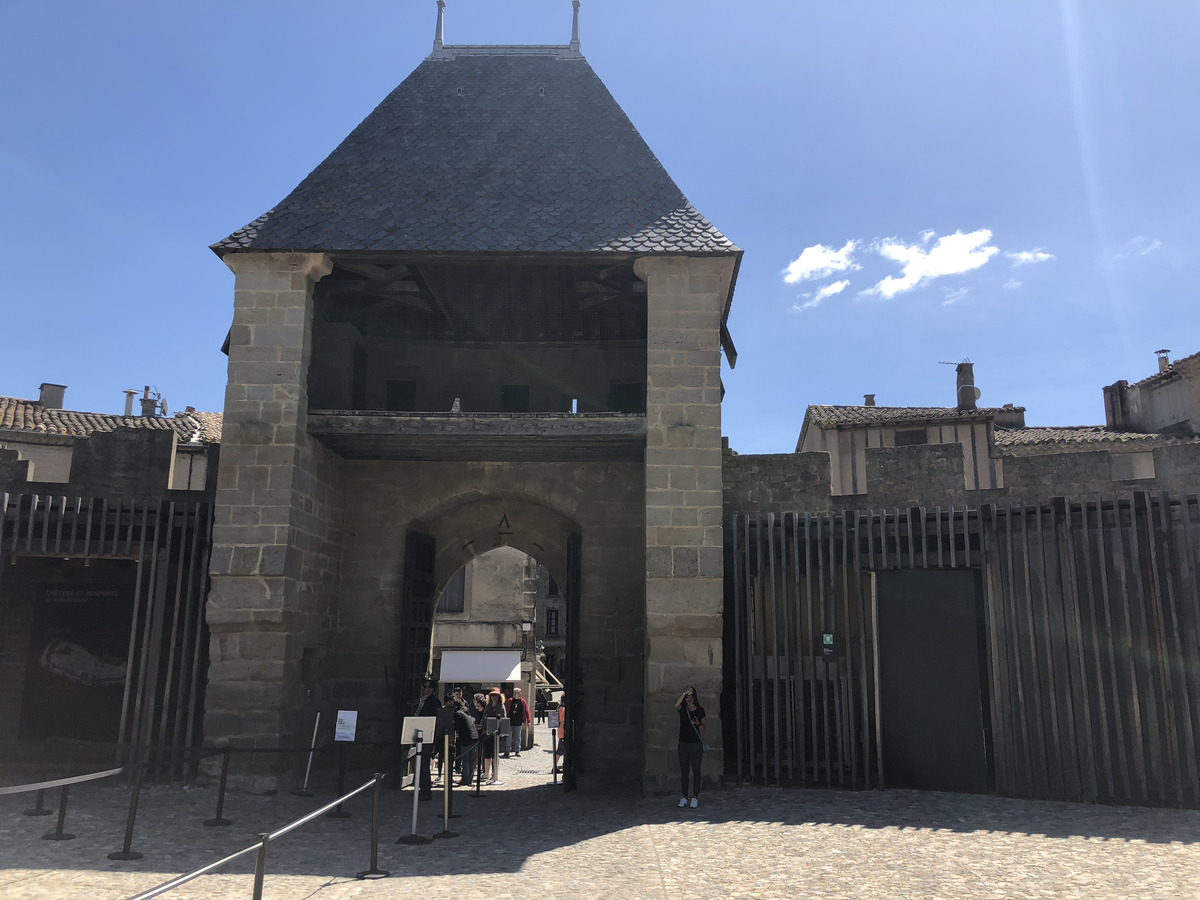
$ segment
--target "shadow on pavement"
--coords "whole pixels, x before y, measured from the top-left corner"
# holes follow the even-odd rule
[[[703,839],[706,827],[730,822],[772,828],[810,824],[871,829],[908,829],[967,833],[983,831],[1157,843],[1200,843],[1200,811],[1099,806],[912,791],[841,792],[744,787],[706,793],[698,810],[678,810],[675,796],[645,798],[630,790],[564,792],[561,786],[539,783],[546,775],[513,772],[509,784],[477,799],[455,791],[455,817],[449,827],[460,836],[414,846],[394,843],[410,831],[412,803],[409,791],[383,790],[379,864],[394,875],[500,875],[518,872],[530,857],[632,829],[666,827]],[[133,847],[146,857],[134,862],[111,862],[106,855],[122,846],[129,795],[123,786],[82,786],[72,794],[66,830],[78,836],[70,842],[43,841],[40,836],[55,829],[54,816],[28,817],[21,813],[32,804],[32,795],[0,796],[0,869],[113,870],[135,873],[184,873],[256,842],[257,834],[277,828],[334,799],[329,791],[313,797],[228,795],[225,811],[230,827],[204,827],[203,820],[212,816],[216,796],[213,790],[151,785],[143,791]],[[370,791],[347,803],[348,819],[319,818],[271,845],[267,871],[273,874],[349,877],[370,865]],[[441,793],[419,805],[418,833],[428,837],[443,830]],[[220,870],[228,875],[252,871],[253,853]],[[53,809],[58,794],[51,791],[46,804]],[[536,782],[520,787],[522,777]]]

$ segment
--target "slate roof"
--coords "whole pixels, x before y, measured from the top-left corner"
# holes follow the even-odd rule
[[[211,248],[220,255],[242,251],[358,251],[496,253],[559,252],[665,254],[742,254],[738,249],[689,203],[585,59],[576,53],[547,53],[554,48],[449,48],[422,62],[351,134],[278,205]]]
[[[1200,442],[1200,436],[1172,435],[1111,430],[1105,425],[1054,427],[1030,427],[1018,428],[995,426],[994,437],[997,447],[1007,448],[1063,446],[1080,447],[1092,445],[1094,449],[1102,449],[1106,445],[1117,445],[1130,450],[1142,449],[1149,450],[1165,444],[1190,443]]]
[[[110,432],[120,428],[133,428],[176,431],[181,442],[217,443],[221,440],[222,414],[190,410],[167,417],[127,416],[44,408],[40,402],[9,397],[0,397],[0,431],[15,431],[33,434],[84,437],[97,432]]]

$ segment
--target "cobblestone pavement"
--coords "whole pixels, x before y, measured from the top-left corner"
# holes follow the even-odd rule
[[[270,900],[366,898],[610,898],[879,898],[1190,898],[1200,898],[1200,811],[1107,807],[895,790],[859,793],[739,787],[707,793],[696,810],[676,808],[677,799],[565,791],[549,782],[549,756],[537,748],[501,765],[503,785],[488,787],[479,799],[457,792],[451,829],[460,835],[416,846],[394,843],[411,829],[412,792],[384,790],[379,863],[392,877],[357,881],[354,874],[369,867],[370,791],[348,802],[349,819],[318,818],[270,847],[264,896]],[[229,795],[224,813],[234,824],[215,828],[201,824],[215,810],[215,790],[152,785],[143,791],[132,847],[146,856],[135,862],[111,862],[106,855],[122,846],[129,795],[125,788],[105,783],[78,786],[71,792],[66,827],[77,839],[59,842],[40,839],[56,825],[54,816],[26,817],[31,795],[0,796],[0,897],[111,900],[132,895],[254,843],[257,833],[277,828],[334,798],[330,787],[311,798]],[[251,897],[253,853],[166,895],[174,900]],[[440,792],[435,801],[419,803],[418,833],[429,836],[442,830]],[[57,804],[58,791],[51,791],[46,805]]]

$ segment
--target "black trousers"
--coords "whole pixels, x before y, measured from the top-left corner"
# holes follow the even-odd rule
[[[695,797],[699,795],[702,781],[701,771],[702,757],[703,753],[701,743],[697,742],[679,742],[678,747],[678,756],[680,768],[681,790],[681,797]],[[689,773],[691,775],[692,787],[689,791]]]

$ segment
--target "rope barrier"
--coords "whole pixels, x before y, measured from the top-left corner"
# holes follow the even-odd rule
[[[0,795],[15,794],[47,789],[102,779],[108,777],[119,774],[125,771],[124,766],[95,773],[85,775],[6,787],[0,787]]]

